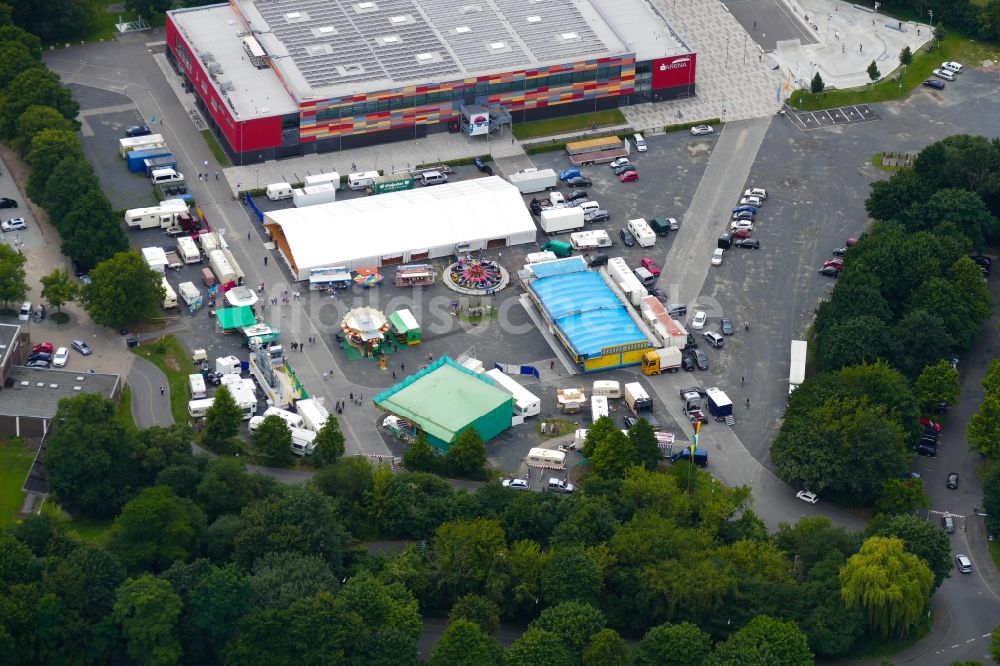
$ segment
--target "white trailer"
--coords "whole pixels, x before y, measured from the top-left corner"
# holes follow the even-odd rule
[[[583,250],[608,247],[612,246],[612,241],[606,230],[592,230],[588,231],[574,232],[570,236],[573,247],[578,250]]]
[[[202,256],[194,240],[188,236],[181,236],[176,239],[177,250],[177,254],[185,264],[198,263],[202,262]]]
[[[243,378],[239,375],[235,374],[224,374],[221,379],[221,383],[229,390],[237,404],[243,412],[243,420],[249,420],[256,414],[257,406],[256,386],[253,380],[249,378]]]
[[[592,423],[597,421],[600,417],[610,416],[608,397],[603,395],[599,396],[591,396],[591,415]]]
[[[360,190],[364,190],[373,185],[376,178],[378,178],[381,174],[377,171],[369,171],[363,172],[350,173],[348,176],[348,188],[355,191]]]
[[[805,374],[807,351],[807,341],[801,340],[791,340],[791,360],[789,380],[789,395],[802,384],[805,378]]]
[[[339,188],[341,180],[339,173],[335,171],[312,175],[306,177],[303,183],[304,187],[314,186],[324,184],[333,184]]]
[[[293,188],[292,195],[293,204],[297,207],[302,207],[334,202],[336,199],[336,194],[338,186],[332,183],[323,183],[294,189]]]
[[[200,291],[193,282],[183,282],[178,284],[178,291],[181,298],[188,306],[201,303],[202,299]]]
[[[517,187],[522,194],[528,194],[555,189],[558,184],[558,176],[554,170],[550,169],[543,169],[541,170],[532,168],[522,170],[510,175],[508,180]]]
[[[319,432],[330,416],[328,412],[316,399],[304,399],[296,401],[295,406],[296,412],[303,418],[303,427],[313,432]]]
[[[314,441],[317,433],[305,429],[297,428],[290,428],[292,439],[291,449],[294,454],[302,456],[311,455],[315,446]]]
[[[120,148],[119,151],[122,158],[126,158],[128,153],[137,150],[151,148],[160,148],[166,146],[163,136],[159,134],[151,134],[146,136],[134,137],[127,137],[119,139]]]
[[[638,278],[636,277],[622,257],[614,257],[609,260],[607,270],[610,278],[622,291],[631,304],[636,307],[640,307],[643,298],[648,296],[648,291]]]
[[[499,387],[514,397],[513,412],[523,417],[534,416],[540,414],[540,399],[512,378],[495,368],[486,372],[485,375],[493,379]]]
[[[210,265],[220,285],[223,285],[228,283],[237,281],[237,275],[235,270],[223,250],[217,249],[208,253],[208,257]]]
[[[204,377],[199,373],[189,374],[189,387],[192,400],[197,400],[204,399],[207,395]]]
[[[164,291],[164,297],[162,305],[163,309],[167,309],[176,308],[178,305],[177,296],[165,276],[161,276],[161,281]]]
[[[141,208],[126,210],[124,218],[128,228],[133,229],[162,228],[171,226],[181,214],[188,212],[188,206],[186,202],[180,199],[163,200],[159,206]]]
[[[577,207],[544,208],[539,217],[539,225],[544,233],[553,234],[577,229],[581,229],[585,226],[584,211]]]
[[[266,191],[266,195],[269,200],[275,201],[287,199],[292,197],[292,186],[286,182],[268,184]]]
[[[141,249],[143,257],[147,264],[151,269],[163,274],[168,263],[166,253],[162,247],[146,247]]]
[[[637,218],[628,221],[627,225],[628,229],[635,237],[638,244],[642,247],[650,247],[655,244],[656,234],[645,220],[641,218]]]

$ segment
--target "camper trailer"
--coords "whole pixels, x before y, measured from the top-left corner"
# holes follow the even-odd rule
[[[205,381],[203,376],[199,373],[189,374],[189,387],[192,400],[200,400],[206,398],[207,394]]]
[[[304,399],[296,402],[295,405],[296,412],[300,415],[303,421],[302,427],[314,432],[318,432],[329,418],[329,413],[319,402],[314,399]]]
[[[352,173],[348,175],[348,187],[352,190],[364,190],[373,185],[376,178],[380,176],[379,171],[369,171],[367,172],[362,172]]]
[[[164,297],[162,305],[164,309],[176,308],[178,305],[176,292],[173,289],[167,280],[165,276],[161,276],[161,283],[164,289]]]
[[[564,452],[553,450],[538,448],[533,448],[529,450],[526,461],[529,466],[559,469],[564,469],[566,456]]]
[[[292,188],[291,184],[285,182],[269,184],[266,189],[266,195],[269,200],[274,201],[288,199],[292,198]]]
[[[524,417],[534,416],[540,414],[540,399],[515,380],[498,369],[493,369],[484,373],[495,382],[497,386],[513,396],[514,400],[513,407],[514,413]]]

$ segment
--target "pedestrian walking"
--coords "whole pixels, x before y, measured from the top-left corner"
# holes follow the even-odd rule
[[[219,179],[219,171],[215,171],[214,176],[215,174],[215,180],[218,181]]]
[[[741,387],[745,385],[745,377],[741,376]]]
[[[164,386],[160,386],[160,392],[161,396],[165,394],[165,388]]]
[[[859,44],[859,53],[862,52],[863,52],[863,45],[861,44]]]
[[[290,346],[293,352],[295,349],[295,342],[291,342],[290,345]]]
[[[268,257],[266,254],[264,257],[264,262],[265,268],[268,264]]]
[[[298,344],[299,350],[300,352],[303,351],[303,346],[300,341]]]
[[[396,380],[396,375],[395,371],[392,371],[392,376],[393,380]]]
[[[349,397],[352,402],[354,401],[354,396],[353,392],[349,394]]]
[[[252,240],[251,239],[251,233],[249,230],[247,236],[248,241]]]
[[[749,410],[750,406],[750,400],[749,396],[746,400],[746,406]]]
[[[757,22],[755,20],[753,23],[753,27],[755,30],[757,26]]]
[[[401,362],[400,365],[401,372],[405,372],[405,363]]]
[[[208,159],[204,160],[203,164],[206,169],[208,168]]]
[[[554,368],[554,360],[550,361],[550,370],[553,370]]]

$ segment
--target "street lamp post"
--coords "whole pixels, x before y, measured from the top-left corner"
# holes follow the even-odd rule
[[[730,37],[731,36],[727,36],[726,41],[726,58],[725,67],[728,68],[729,47]]]
[[[745,66],[746,62],[746,51],[748,34],[745,34],[744,44],[743,59],[743,63]]]
[[[930,27],[931,33],[933,36],[933,11],[932,9],[927,11],[930,18]]]

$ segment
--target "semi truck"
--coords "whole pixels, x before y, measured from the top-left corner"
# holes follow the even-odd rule
[[[143,160],[144,172],[147,177],[151,177],[153,170],[167,168],[172,168],[176,170],[177,166],[177,157],[169,153],[168,154]]]
[[[661,349],[649,351],[643,355],[642,366],[644,374],[649,375],[656,375],[662,372],[676,372],[681,368],[682,358],[682,354],[680,348],[676,347],[666,347]]]
[[[198,234],[205,228],[202,220],[200,217],[189,212],[186,212],[179,215],[170,223],[162,227],[166,234],[172,236],[183,234],[191,236]]]
[[[202,262],[202,256],[195,242],[190,236],[179,236],[176,241],[177,250],[177,254],[185,264],[198,263]]]
[[[145,172],[145,160],[150,159],[157,158],[173,154],[168,147],[162,147],[148,148],[130,151],[126,157],[127,168],[131,172],[136,173]],[[176,164],[164,166],[172,167],[176,166]]]
[[[591,230],[571,233],[570,237],[574,248],[578,250],[585,250],[608,247],[612,246],[612,241],[606,230]]]
[[[293,204],[297,207],[302,207],[334,202],[336,199],[336,193],[339,186],[331,182],[327,182],[314,185],[309,185],[302,188],[296,188],[292,190],[292,196]]]
[[[623,396],[627,406],[634,415],[638,417],[647,412],[652,412],[653,408],[653,404],[649,395],[641,385],[637,382],[626,383],[623,388]]]
[[[373,179],[373,184],[368,188],[371,195],[414,189],[414,179],[411,173],[401,173],[384,175]]]
[[[733,404],[725,392],[718,388],[713,387],[706,389],[706,403],[711,414],[718,419],[732,416],[733,409]]]
[[[791,360],[789,380],[789,395],[802,384],[805,378],[805,373],[807,350],[807,342],[803,340],[791,340]]]
[[[545,233],[552,234],[580,229],[585,226],[584,211],[579,208],[574,207],[572,208],[549,208],[542,210],[539,220],[540,227]]]
[[[133,209],[127,210],[124,217],[127,228],[134,229],[164,228],[173,224],[181,214],[187,213],[188,209],[187,203],[180,199],[163,200],[159,206]]]
[[[540,192],[547,190],[554,190],[558,184],[558,174],[552,169],[544,169],[528,168],[509,175],[509,181],[516,186],[522,194],[530,194]]]

